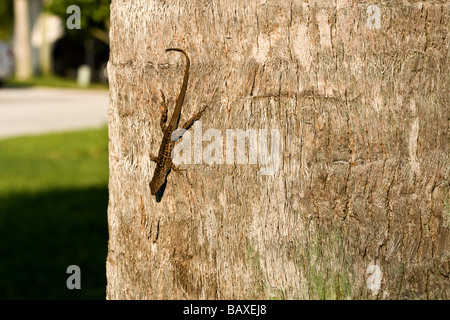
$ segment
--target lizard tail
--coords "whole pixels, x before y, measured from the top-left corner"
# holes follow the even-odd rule
[[[186,91],[189,73],[190,64],[190,60],[188,55],[183,49],[177,48],[168,48],[164,51],[167,52],[172,51],[176,51],[180,52],[184,55],[186,60],[185,71],[182,87],[182,91],[180,92],[184,92]]]
[[[176,101],[176,105],[174,113],[173,119],[179,119],[181,112],[181,106],[182,106],[187,88],[189,75],[190,61],[190,60],[187,54],[183,49],[177,48],[169,48],[165,50],[165,52],[172,51],[176,51],[180,52],[185,56],[186,60],[185,71],[183,81],[180,92]]]

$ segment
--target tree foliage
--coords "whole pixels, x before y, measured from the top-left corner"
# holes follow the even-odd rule
[[[61,17],[64,21],[72,14],[67,12],[67,8],[72,5],[77,5],[81,11],[81,29],[88,32],[91,35],[105,42],[109,42],[108,37],[109,26],[110,6],[111,0],[50,0],[45,7],[47,11]],[[75,30],[67,30],[68,33],[76,33],[80,35],[87,33],[80,33],[80,30],[73,29]]]
[[[0,6],[0,40],[9,40],[11,36],[12,29],[13,23],[13,0],[3,0],[0,2],[2,2]]]

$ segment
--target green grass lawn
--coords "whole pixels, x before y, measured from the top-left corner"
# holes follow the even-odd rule
[[[85,89],[79,87],[76,81],[71,79],[66,78],[55,75],[48,75],[46,76],[36,76],[29,80],[24,81],[18,80],[14,78],[7,79],[4,84],[5,87],[16,87],[20,88],[25,87],[35,87],[33,86],[42,87],[67,88],[76,88]],[[108,85],[100,83],[91,83],[86,89],[108,89]]]
[[[105,266],[107,250],[108,156],[108,143],[107,128],[103,129],[13,138],[0,140],[0,231],[2,238],[0,245],[0,299],[104,299],[106,284]],[[81,269],[81,290],[68,290],[65,282],[69,276],[66,272],[68,265],[78,265]]]

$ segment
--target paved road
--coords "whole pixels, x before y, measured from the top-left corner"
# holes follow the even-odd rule
[[[21,135],[60,131],[73,130],[77,129],[98,127],[107,124],[108,92],[99,90],[54,89],[42,88],[30,88],[12,89],[0,88],[0,138]]]

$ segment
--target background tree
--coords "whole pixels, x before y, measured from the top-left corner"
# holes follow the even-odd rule
[[[357,298],[403,299],[448,298],[449,254],[449,120],[448,6],[441,2],[425,1],[419,3],[387,2],[379,4],[379,29],[366,2],[349,5],[328,1],[187,1],[115,0],[111,6],[111,28],[109,136],[110,175],[108,220],[110,237],[107,264],[107,298],[112,299],[177,299],[290,298],[338,299]],[[260,175],[261,164],[185,164],[186,173],[169,175],[164,195],[159,203],[151,194],[149,186],[155,164],[150,161],[150,154],[156,154],[161,140],[160,119],[161,89],[173,108],[183,75],[184,63],[179,55],[163,53],[167,47],[183,47],[191,56],[190,80],[182,114],[186,120],[205,103],[210,105],[201,119],[203,130],[216,129],[225,136],[226,129],[278,129],[281,137],[281,168],[273,175]],[[204,151],[211,141],[202,143]]]
[[[14,40],[15,72],[17,79],[22,80],[28,80],[32,75],[31,51],[30,34],[29,9],[29,0],[14,0]]]

